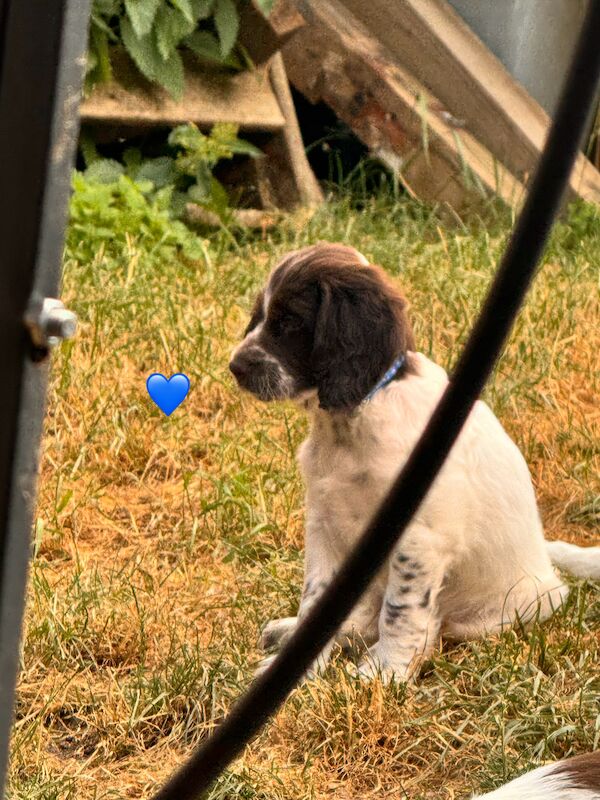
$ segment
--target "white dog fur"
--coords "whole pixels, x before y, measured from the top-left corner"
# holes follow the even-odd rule
[[[467,640],[498,632],[518,621],[546,620],[564,601],[569,590],[555,571],[552,562],[582,577],[600,577],[600,548],[585,549],[559,542],[545,542],[529,470],[521,453],[487,405],[478,400],[431,491],[386,564],[345,623],[337,639],[355,635],[369,646],[358,668],[362,677],[404,680],[413,677],[420,660],[437,647],[440,639]],[[268,334],[269,324],[310,269],[310,279],[327,281],[327,253],[317,247],[293,252],[273,271],[245,338],[234,354],[232,368],[241,384],[266,400],[292,396],[311,417],[311,431],[297,455],[306,486],[306,557],[304,587],[298,617],[272,621],[265,628],[261,642],[268,648],[280,646],[317,600],[355,544],[413,448],[449,381],[445,371],[420,352],[406,351],[407,371],[366,402],[359,403],[352,411],[323,408],[318,387],[303,385],[286,362],[285,337]],[[380,278],[362,255],[349,248],[323,245],[340,251],[356,265],[341,265],[334,278],[342,287],[347,273],[349,285],[344,290],[347,299],[357,270],[368,271],[371,282]],[[333,645],[330,641],[314,668],[325,668]],[[262,379],[247,377],[261,369],[266,370]],[[251,363],[238,364],[251,353]]]

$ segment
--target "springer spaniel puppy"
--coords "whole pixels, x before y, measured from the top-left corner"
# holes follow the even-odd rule
[[[300,449],[299,461],[306,485],[306,560],[304,586],[298,617],[272,621],[263,631],[262,642],[266,650],[280,646],[320,596],[363,531],[417,441],[449,380],[444,370],[416,350],[403,299],[384,272],[350,246],[320,243],[288,254],[276,265],[258,298],[242,343],[234,352],[230,368],[241,387],[264,401],[292,398],[311,415],[311,433]],[[355,636],[370,646],[358,668],[361,676],[405,680],[414,673],[419,660],[434,648],[440,636],[458,641],[482,636],[514,623],[548,618],[567,596],[568,590],[554,570],[544,537],[529,472],[525,460],[485,402],[478,401],[437,480],[387,563],[353,611],[336,638],[343,642]],[[576,563],[589,575],[592,560],[600,575],[600,554],[569,545],[560,558]],[[334,642],[324,649],[314,669],[324,669]]]
[[[504,786],[490,793],[472,798],[477,800],[600,800],[600,751],[549,764],[541,767],[523,775]]]

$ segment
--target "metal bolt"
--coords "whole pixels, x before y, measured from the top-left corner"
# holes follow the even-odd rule
[[[72,338],[76,332],[77,324],[77,319],[74,313],[63,307],[56,307],[49,310],[42,321],[42,325],[45,330],[47,341],[49,346],[54,346],[60,343],[61,340]]]
[[[44,299],[33,304],[26,316],[26,323],[30,330],[33,342],[38,347],[50,348],[56,346],[63,340],[71,338],[75,335],[77,324],[77,318],[75,314],[67,309],[61,301],[55,298],[42,298]]]

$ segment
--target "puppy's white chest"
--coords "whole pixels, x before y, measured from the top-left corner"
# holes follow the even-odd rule
[[[306,498],[307,529],[318,529],[320,536],[326,538],[340,555],[346,553],[361,534],[389,486],[392,476],[387,469],[382,469],[382,454],[383,444],[374,440],[370,442],[361,442],[362,446],[343,442],[320,441],[314,434],[301,447],[299,458],[307,489]]]

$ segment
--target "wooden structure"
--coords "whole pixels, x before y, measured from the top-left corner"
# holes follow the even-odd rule
[[[270,20],[275,29],[304,22],[282,48],[289,80],[312,102],[324,101],[345,121],[370,149],[392,167],[412,192],[425,200],[446,202],[458,210],[482,195],[497,194],[510,204],[518,201],[539,157],[549,126],[548,116],[512,77],[445,0],[306,0],[280,0]],[[600,174],[584,156],[580,156],[570,182],[570,195],[600,204]]]
[[[236,122],[247,135],[258,135],[266,158],[233,167],[230,177],[234,184],[255,187],[256,204],[269,211],[316,205],[323,196],[307,162],[287,79],[311,102],[325,102],[401,180],[410,193],[426,201],[440,202],[462,212],[485,197],[499,196],[509,205],[518,204],[542,150],[549,127],[549,118],[445,0],[278,0],[267,21],[250,3],[244,4],[240,38],[258,68],[233,75],[198,65],[191,56],[187,60],[185,97],[178,104],[163,90],[151,85],[124,61],[116,70],[120,82],[97,88],[82,106],[82,118],[98,125],[138,128],[173,125],[190,120],[205,128],[218,121]],[[570,180],[569,195],[600,204],[600,172],[581,154]]]
[[[173,126],[186,122],[193,122],[203,129],[217,122],[236,123],[244,131],[256,131],[279,132],[285,127],[285,120],[269,81],[268,66],[236,73],[206,69],[201,71],[196,68],[191,55],[184,59],[186,70],[185,92],[181,100],[174,100],[168,92],[144,78],[123,50],[112,54],[114,73],[118,78],[109,83],[96,86],[90,96],[84,100],[81,111],[82,121],[127,128],[144,128],[160,126]]]
[[[281,55],[269,51],[282,40],[274,35],[267,49],[264,37],[260,42],[265,60],[254,69],[236,73],[199,67],[191,55],[186,59],[186,83],[184,96],[177,102],[163,89],[148,82],[137,70],[123,51],[112,55],[118,80],[96,87],[82,105],[81,116],[83,122],[102,127],[112,139],[155,127],[167,127],[191,121],[205,130],[218,122],[236,123],[244,134],[259,134],[266,158],[251,160],[237,174],[254,186],[262,208],[269,210],[276,208],[291,210],[298,207],[313,207],[322,201],[322,192],[307,161]],[[253,219],[259,227],[273,215],[262,216],[251,209],[254,213],[238,215],[241,225]],[[190,210],[193,220],[210,224],[211,217]]]

